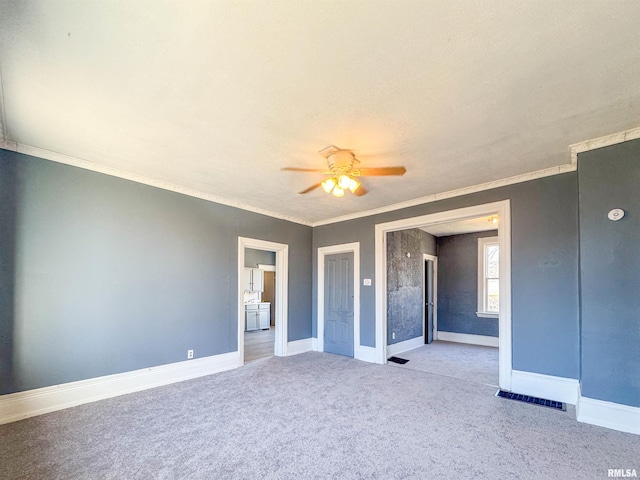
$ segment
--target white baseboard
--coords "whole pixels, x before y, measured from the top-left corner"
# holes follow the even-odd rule
[[[360,345],[361,346],[356,346],[354,353],[354,358],[363,361],[373,363],[377,363],[377,350],[373,347],[364,346]],[[324,351],[319,342],[317,338],[314,337],[311,339],[312,343],[312,351],[322,352]]]
[[[635,407],[579,396],[576,412],[578,421],[624,432],[636,434],[640,434],[640,407]]]
[[[401,342],[387,346],[386,352],[388,357],[410,350],[417,348],[425,344],[423,336],[421,336]]]
[[[295,341],[288,342],[287,347],[287,356],[297,355],[298,354],[314,350],[313,345],[313,338],[306,338],[308,339],[303,339]]]
[[[371,363],[376,363],[377,357],[377,352],[374,347],[364,346],[360,345],[356,350],[354,356],[358,360],[359,360]]]
[[[499,338],[497,337],[478,335],[457,333],[453,332],[439,331],[437,333],[437,339],[443,341],[453,342],[477,345],[493,347],[499,347]]]
[[[0,396],[0,425],[39,415],[113,397],[195,378],[237,368],[239,363],[239,355],[238,351],[122,373],[73,382]]]
[[[511,378],[511,392],[538,397],[569,404],[576,405],[578,400],[579,382],[577,379],[573,379],[540,374],[529,372],[513,370]]]

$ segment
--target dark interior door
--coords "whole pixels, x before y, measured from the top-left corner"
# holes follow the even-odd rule
[[[430,344],[433,340],[433,335],[434,297],[434,262],[430,260],[425,260],[425,283],[424,281],[425,289],[425,333],[426,331],[425,339],[425,343]]]
[[[325,327],[324,338],[324,351],[352,357],[354,356],[354,332],[353,265],[353,253],[345,253],[325,256],[325,276],[324,323]]]

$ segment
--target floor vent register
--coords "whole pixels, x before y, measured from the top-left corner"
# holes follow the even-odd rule
[[[388,357],[388,361],[400,364],[405,364],[410,360],[401,358],[394,356],[393,356],[389,358]]]
[[[498,390],[495,395],[495,396],[517,401],[530,404],[542,406],[558,410],[566,411],[566,406],[563,402],[559,402],[536,397],[514,393],[503,390]]]

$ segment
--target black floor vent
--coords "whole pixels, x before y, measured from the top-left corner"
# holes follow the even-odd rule
[[[498,390],[494,396],[505,398],[522,402],[532,404],[543,406],[559,410],[566,411],[566,407],[564,403],[540,398],[536,397],[519,394],[506,391],[502,390]]]
[[[400,364],[405,364],[410,360],[401,358],[394,356],[393,356],[389,358],[388,357],[388,361]]]

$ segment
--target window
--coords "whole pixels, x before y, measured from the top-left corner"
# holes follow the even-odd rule
[[[478,305],[477,316],[484,317],[497,318],[499,314],[499,248],[498,237],[487,237],[478,239]]]

